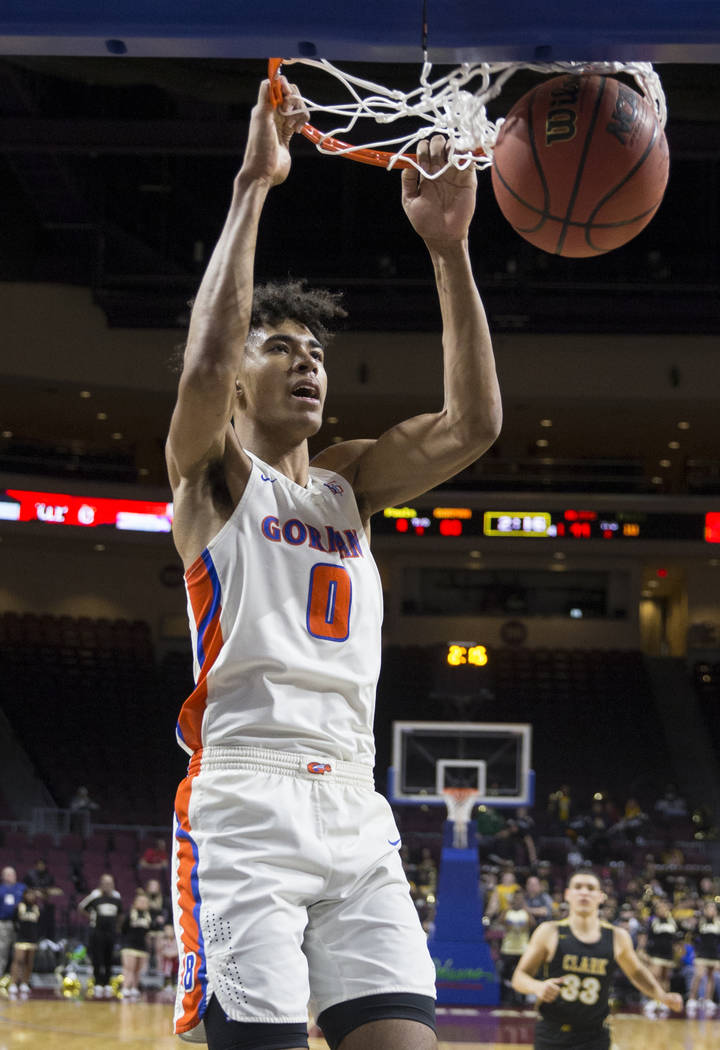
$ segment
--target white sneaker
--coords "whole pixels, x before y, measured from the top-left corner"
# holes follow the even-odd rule
[[[103,997],[103,989],[101,985],[96,985],[93,992],[94,998],[98,999]]]
[[[30,988],[28,984],[24,982],[22,982],[19,987],[19,991],[21,996],[28,996],[30,993]]]
[[[105,998],[110,998],[114,996],[114,992],[111,985],[106,985],[102,990],[102,995],[103,993]]]
[[[8,994],[11,998],[17,996],[18,992],[18,987],[13,981],[8,987]]]
[[[643,1009],[643,1013],[646,1017],[651,1018],[656,1018],[656,1009],[658,1004],[654,1000],[650,1000],[645,1003]]]
[[[717,1006],[713,1000],[704,999],[702,1004],[704,1013],[706,1017],[712,1017],[716,1014]]]
[[[657,1012],[659,1017],[664,1018],[668,1017],[670,1013],[670,1008],[663,1003],[658,1005],[658,1009]]]
[[[685,1005],[686,1015],[690,1018],[694,1018],[697,1014],[699,1004],[697,999],[688,998]]]

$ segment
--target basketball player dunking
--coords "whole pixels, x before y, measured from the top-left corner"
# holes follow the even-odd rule
[[[619,966],[628,978],[641,992],[664,1003],[674,1011],[681,1011],[683,1004],[681,995],[666,992],[637,956],[627,931],[600,920],[599,909],[605,897],[597,877],[588,871],[572,875],[565,893],[570,915],[566,920],[545,922],[536,928],[512,978],[513,989],[523,994],[536,996],[540,1014],[535,1033],[535,1050],[609,1050],[611,1043],[610,1029],[607,1024],[610,984],[615,965]],[[536,979],[535,974],[543,967],[543,979]]]
[[[476,175],[451,169],[435,182],[403,171],[402,206],[431,254],[442,312],[445,402],[441,410],[400,423],[377,439],[338,443],[309,464],[307,439],[320,429],[327,382],[324,364],[325,324],[342,312],[329,292],[305,291],[299,281],[253,290],[254,250],[262,206],[271,187],[284,181],[290,171],[289,141],[307,118],[296,90],[281,78],[283,103],[274,111],[267,81],[262,83],[228,217],[195,301],[166,453],[175,509],[174,538],[185,567],[197,683],[178,720],[178,740],[192,757],[177,796],[173,880],[180,963],[175,1029],[191,1042],[207,1039],[211,1050],[293,1050],[307,1046],[308,1000],[331,1047],[349,1050],[431,1050],[434,1046],[434,969],[399,860],[400,837],[387,802],[373,790],[373,708],[380,653],[381,585],[369,548],[369,519],[375,511],[415,497],[472,463],[499,434],[501,410],[489,333],[469,262],[467,235],[475,204]],[[444,161],[445,140],[438,136],[417,145],[423,170],[437,172]]]

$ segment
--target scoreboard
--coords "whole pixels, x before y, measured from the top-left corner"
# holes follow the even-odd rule
[[[416,536],[435,535],[447,537],[468,536],[538,540],[546,539],[631,541],[641,539],[720,543],[720,511],[687,513],[625,510],[613,511],[572,508],[545,510],[514,510],[419,506],[415,507],[389,508],[373,521],[373,532],[382,534],[397,533]]]
[[[574,508],[543,510],[524,510],[419,504],[414,506],[388,508],[373,518],[373,533],[381,535],[437,536],[451,539],[464,536],[536,541],[546,539],[579,541],[594,540],[631,542],[638,539],[720,543],[720,511],[678,512],[620,510],[614,511]],[[64,493],[9,488],[0,491],[0,521],[21,523],[34,521],[48,524],[114,528],[120,530],[168,533],[172,527],[173,507],[171,502],[88,496]]]

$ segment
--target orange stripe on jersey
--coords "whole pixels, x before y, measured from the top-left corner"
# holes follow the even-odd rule
[[[197,1026],[203,1015],[207,1004],[207,977],[204,941],[200,924],[200,914],[201,902],[198,877],[198,850],[191,833],[189,810],[193,781],[199,770],[200,763],[196,762],[194,768],[180,784],[176,798],[176,827],[175,834],[178,863],[176,889],[180,909],[179,922],[181,933],[182,954],[179,979],[184,992],[182,1000],[183,1015],[175,1024],[176,1035],[185,1032]]]
[[[220,582],[210,554],[206,548],[186,574],[187,589],[197,632],[197,659],[200,670],[195,688],[182,707],[177,726],[179,741],[190,754],[202,747],[202,724],[207,702],[207,675],[216,660],[224,642],[221,629],[222,593]]]

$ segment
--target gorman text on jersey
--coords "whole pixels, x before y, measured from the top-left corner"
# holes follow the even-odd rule
[[[335,553],[342,559],[364,557],[356,529],[345,529],[342,533],[329,524],[324,526],[324,533],[319,529],[294,518],[281,524],[278,518],[270,514],[262,520],[261,527],[262,534],[266,539],[276,543],[284,542],[292,546],[301,546],[307,543],[309,547],[327,554]]]

